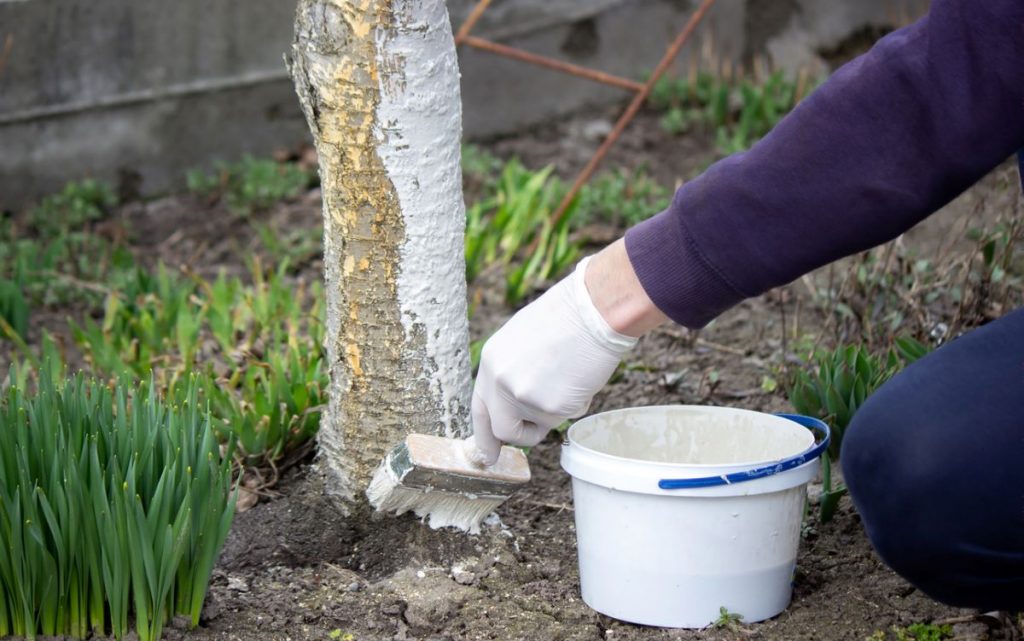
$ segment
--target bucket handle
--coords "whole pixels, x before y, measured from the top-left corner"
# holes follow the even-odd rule
[[[816,418],[794,414],[777,413],[775,415],[795,422],[822,435],[822,439],[801,453],[758,468],[716,476],[678,479],[663,479],[658,482],[659,488],[665,490],[702,488],[733,484],[763,478],[798,467],[822,455],[828,447],[830,440],[830,429],[827,424]]]

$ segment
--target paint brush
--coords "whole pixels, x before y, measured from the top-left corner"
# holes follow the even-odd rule
[[[422,434],[411,434],[389,452],[374,474],[366,493],[371,505],[379,511],[391,511],[400,514],[411,511],[428,521],[432,528],[452,526],[472,533],[478,533],[482,521],[517,489],[530,480],[530,471],[524,452],[513,447],[503,446],[496,463],[488,467],[477,463],[471,453],[475,451],[472,439],[462,440]]]

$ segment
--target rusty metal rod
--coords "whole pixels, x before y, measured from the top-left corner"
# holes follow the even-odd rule
[[[556,226],[564,216],[569,206],[582,187],[590,177],[627,126],[635,116],[647,98],[654,85],[667,69],[715,0],[703,0],[691,16],[677,37],[670,45],[647,81],[634,97],[609,134],[576,179],[569,191],[552,214],[550,220],[552,227]],[[535,251],[540,237],[538,236],[527,251],[528,256]]]
[[[473,8],[465,21],[460,27],[454,39],[456,46],[461,45],[489,5],[492,0],[480,0]]]
[[[636,81],[555,59],[543,56],[473,36],[466,35],[463,39],[463,44],[520,61],[529,63],[635,92],[643,91],[644,85]]]

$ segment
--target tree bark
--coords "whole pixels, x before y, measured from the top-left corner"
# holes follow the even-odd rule
[[[385,453],[411,431],[461,437],[469,431],[470,374],[463,235],[465,214],[460,169],[461,108],[457,58],[444,0],[299,0],[289,67],[318,151],[323,201],[327,316],[326,344],[330,370],[329,406],[320,425],[319,448],[332,487],[349,505],[362,500],[363,491]]]

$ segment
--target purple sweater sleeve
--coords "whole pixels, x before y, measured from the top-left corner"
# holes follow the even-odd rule
[[[625,247],[643,286],[657,307],[680,324],[699,328],[731,306],[839,258],[892,239],[947,203],[1024,145],[1024,0],[934,0],[929,16],[880,40],[869,52],[841,68],[750,150],[724,159],[678,190],[669,209],[627,231]]]

